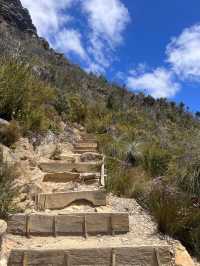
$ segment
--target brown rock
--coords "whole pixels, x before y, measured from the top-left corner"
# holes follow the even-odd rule
[[[82,154],[81,153],[80,160],[82,162],[87,162],[94,161],[98,161],[102,160],[102,155],[98,153],[87,152]]]
[[[184,246],[179,243],[175,246],[175,266],[195,266],[195,265],[192,259],[187,251]]]
[[[5,146],[0,144],[0,163],[6,163],[4,162],[12,163],[16,162],[15,156],[13,154],[9,148]]]
[[[0,220],[0,237],[6,232],[7,228],[7,224],[4,220]]]

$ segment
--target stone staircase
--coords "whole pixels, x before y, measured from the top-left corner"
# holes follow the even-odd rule
[[[115,210],[106,210],[107,200],[107,196],[104,187],[104,157],[98,153],[98,145],[93,137],[83,133],[81,140],[77,142],[74,146],[73,154],[62,156],[60,161],[51,161],[38,164],[40,168],[44,173],[43,183],[54,185],[59,184],[63,185],[73,181],[79,185],[72,191],[67,190],[60,192],[42,193],[35,195],[35,208],[34,212],[30,213],[10,215],[8,222],[8,227],[7,231],[11,239],[14,239],[16,244],[12,247],[7,265],[12,266],[65,266],[132,266],[168,266],[172,265],[172,254],[168,245],[146,245],[137,244],[137,240],[133,239],[123,242],[122,236],[128,234],[130,230],[129,212],[119,212]],[[90,205],[89,210],[85,206]],[[72,205],[75,209],[71,210]]]

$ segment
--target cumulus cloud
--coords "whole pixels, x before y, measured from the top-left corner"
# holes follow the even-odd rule
[[[70,30],[64,29],[64,30],[58,33],[55,39],[55,46],[58,50],[62,50],[63,52],[67,54],[71,52],[73,52],[77,54],[83,59],[87,59],[87,55],[82,45],[81,36],[81,35],[78,31],[71,29]]]
[[[89,25],[93,32],[93,34],[106,40],[112,44],[118,43],[122,41],[122,34],[127,25],[130,20],[130,18],[128,10],[121,1],[117,0],[83,0],[82,3],[83,10],[89,15]]]
[[[132,75],[129,76],[127,81],[127,85],[130,89],[138,91],[142,91],[153,96],[153,97],[158,98],[162,97],[164,98],[168,97],[172,97],[179,91],[180,87],[179,83],[177,83],[174,79],[173,73],[164,68],[158,68],[154,70],[155,71],[140,74],[135,72],[136,71],[131,71]]]
[[[60,29],[63,25],[64,24],[72,18],[65,12],[67,8],[71,7],[72,3],[73,5],[73,0],[61,0],[57,1],[53,0],[21,0],[22,3],[24,7],[25,7],[30,11],[33,22],[37,27],[38,31],[41,36],[47,37],[52,33],[54,33],[60,30]]]
[[[73,52],[80,56],[83,61],[86,70],[103,74],[113,61],[115,57],[114,52],[116,48],[123,40],[123,34],[127,25],[130,20],[130,16],[128,10],[120,0],[57,0],[21,0],[24,7],[28,8],[31,14],[33,21],[37,28],[40,36],[47,38],[51,45],[55,48],[69,55]],[[85,16],[87,22],[84,26],[84,30],[80,34],[80,30],[73,26],[72,25],[76,18],[71,15],[70,8],[75,8]],[[84,42],[83,40],[88,40]]]
[[[172,39],[171,43],[168,45],[166,53],[167,55],[167,60],[171,65],[173,70],[179,77],[180,78],[193,80],[200,81],[200,24],[193,26],[189,28],[184,29],[180,36],[177,37]]]
[[[82,7],[83,13],[87,15],[88,19],[88,23],[90,30],[89,39],[90,39],[89,43],[88,52],[94,61],[91,66],[93,68],[94,64],[98,69],[102,69],[104,70],[109,67],[113,60],[113,52],[117,46],[123,41],[123,34],[126,27],[130,20],[130,16],[128,10],[123,3],[119,0],[83,0],[82,3]]]
[[[142,69],[142,73],[138,73],[137,69],[132,71],[129,75],[127,82],[128,87],[134,90],[141,90],[145,91],[155,97],[172,97],[178,92],[181,87],[180,83],[189,81],[196,82],[200,82],[200,24],[196,24],[183,30],[183,31],[179,36],[172,38],[171,42],[167,45],[166,52],[166,60],[169,65],[165,68],[158,68],[152,71],[146,69]]]
[[[38,30],[38,34],[48,39],[52,46],[57,49],[67,54],[71,53],[71,52],[75,53],[81,57],[81,59],[86,59],[86,52],[84,49],[81,39],[81,35],[77,30],[73,29],[68,25],[73,19],[69,14],[68,10],[78,1],[76,0],[61,0],[57,1],[53,0],[21,0],[24,7],[28,8],[31,14],[32,19]]]

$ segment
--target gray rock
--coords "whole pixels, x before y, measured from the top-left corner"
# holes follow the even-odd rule
[[[85,162],[96,161],[101,161],[103,159],[101,154],[97,153],[90,152],[86,152],[86,153],[81,154],[80,159],[81,162]]]
[[[0,127],[3,126],[9,126],[9,122],[5,120],[0,118]]]
[[[23,31],[27,31],[33,33],[33,34],[37,34],[37,31],[35,27],[32,22],[31,18],[27,9],[23,8],[21,3],[20,0],[0,0],[0,18],[2,18],[10,24],[11,24],[18,27],[19,29]]]

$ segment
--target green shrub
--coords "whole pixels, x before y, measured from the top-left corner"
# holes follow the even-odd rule
[[[160,176],[165,175],[168,169],[168,165],[171,157],[170,152],[165,149],[162,148],[157,145],[153,144],[154,145],[148,145],[144,148],[143,155],[143,159],[142,161],[144,169],[153,177],[157,177]]]
[[[48,118],[46,111],[46,106],[49,106],[55,98],[55,94],[53,89],[48,85],[37,77],[32,73],[32,67],[24,62],[17,61],[13,59],[4,60],[2,59],[0,63],[0,116],[8,120],[16,119],[23,127],[25,131],[38,131],[38,132],[49,129],[50,124],[45,122]]]
[[[187,162],[186,164],[182,164],[179,169],[177,166],[177,170],[176,173],[178,177],[177,180],[178,185],[185,191],[190,195],[200,197],[200,164],[199,159],[195,160],[194,157],[192,160]]]
[[[68,118],[71,122],[75,122],[80,124],[84,124],[86,116],[87,110],[86,105],[84,104],[79,96],[75,95],[76,96],[71,96],[68,98],[68,102],[69,110],[67,114],[67,120]]]
[[[106,188],[108,192],[112,192],[111,191],[115,194],[119,196],[121,195],[126,196],[130,195],[131,191],[131,181],[125,170],[125,165],[122,164],[122,162],[115,160],[111,158],[109,160],[107,157],[106,166],[109,174],[106,181]]]
[[[15,197],[17,196],[18,190],[14,182],[16,178],[16,174],[15,167],[13,166],[8,165],[7,163],[3,163],[0,168],[0,217],[1,219],[5,219],[7,217],[8,213],[12,213],[16,211],[16,206],[14,202]]]
[[[87,110],[86,104],[82,101],[80,96],[75,94],[70,94],[59,92],[57,92],[56,95],[55,103],[54,104],[55,108],[58,113],[62,118],[65,121],[69,121],[73,123],[85,124],[84,123],[86,118]]]
[[[139,167],[132,167],[121,161],[111,158],[107,158],[106,161],[106,169],[108,170],[108,174],[106,182],[106,188],[108,192],[112,192],[117,195],[119,196],[132,197],[140,198],[141,201],[143,197],[142,195],[145,191],[147,183],[148,178],[145,172]]]
[[[157,222],[159,231],[172,237],[177,238],[189,249],[197,255],[200,255],[199,246],[200,248],[200,209],[194,208],[190,199],[187,195],[175,189],[176,188],[164,182],[155,184],[154,184],[151,191],[146,199],[147,204],[156,222]]]
[[[179,220],[181,217],[179,216],[182,209],[182,200],[180,196],[176,195],[176,191],[174,191],[174,188],[169,187],[166,185],[161,184],[157,183],[159,184],[154,185],[151,191],[147,200],[149,209],[150,209],[153,215],[153,216],[158,224],[158,229],[163,233],[169,234],[173,236],[176,231],[176,228],[175,228],[178,224]]]
[[[21,134],[19,126],[17,122],[13,120],[13,121],[10,122],[9,125],[4,125],[0,126],[0,143],[1,143],[6,146],[10,146],[16,142],[20,137]]]

